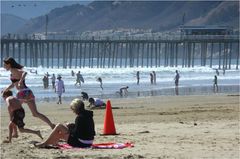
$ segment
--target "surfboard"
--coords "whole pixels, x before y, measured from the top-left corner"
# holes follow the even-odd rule
[[[84,82],[84,77],[83,79],[82,75],[80,75],[80,80],[83,84]]]

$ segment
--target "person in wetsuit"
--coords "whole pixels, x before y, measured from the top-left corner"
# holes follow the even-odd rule
[[[100,82],[100,87],[103,91],[102,83],[102,79],[103,78],[99,77],[98,76],[97,81]]]
[[[217,83],[218,79],[217,81],[217,75],[214,76],[213,84],[213,88],[214,92],[218,92],[218,81]]]
[[[25,82],[25,78],[27,74],[28,73],[23,70],[23,66],[17,63],[12,57],[7,57],[9,58],[4,59],[3,64],[4,62],[4,67],[6,70],[11,72],[11,76],[10,79],[12,82],[8,87],[3,90],[3,92],[11,89],[14,87],[18,90],[17,97],[21,102],[22,103],[27,103],[28,106],[31,111],[33,116],[39,118],[45,122],[53,129],[55,125],[44,115],[39,112],[38,113],[37,107],[35,101],[35,97],[32,91],[26,86]]]
[[[19,131],[23,133],[29,133],[34,134],[38,136],[42,139],[42,137],[40,131],[33,130],[25,128],[24,129],[25,124],[23,120],[25,116],[25,112],[19,100],[15,97],[13,97],[13,95],[12,91],[8,90],[3,92],[2,96],[6,102],[7,105],[10,118],[10,122],[8,127],[9,129],[9,135],[7,139],[2,142],[7,143],[11,143],[13,137],[18,137],[17,128],[18,126]]]
[[[94,140],[95,132],[95,126],[93,118],[93,111],[85,110],[84,102],[77,98],[71,102],[70,107],[75,114],[76,114],[75,123],[67,124],[57,124],[55,128],[52,131],[48,138],[43,142],[35,145],[37,147],[43,148],[50,145],[57,145],[60,139],[65,141],[70,145],[74,147],[80,147],[82,148],[87,147],[91,147],[92,144]]]
[[[180,76],[178,70],[175,71],[176,73],[174,80],[175,82],[175,87],[178,87],[179,83]]]
[[[140,72],[138,70],[136,74],[137,81],[137,85],[139,85],[140,77]]]

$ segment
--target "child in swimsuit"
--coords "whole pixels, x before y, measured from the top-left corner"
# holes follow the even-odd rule
[[[18,126],[19,131],[23,133],[30,133],[34,134],[38,136],[42,139],[43,139],[41,135],[40,131],[33,130],[25,128],[24,129],[25,124],[23,120],[25,116],[25,112],[20,102],[17,98],[13,97],[12,91],[8,90],[3,92],[2,96],[6,102],[7,104],[10,117],[9,130],[9,135],[8,139],[3,141],[5,143],[11,143],[12,139],[12,137],[18,137],[17,132],[16,126],[17,128]]]

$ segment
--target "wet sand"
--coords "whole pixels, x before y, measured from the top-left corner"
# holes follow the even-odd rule
[[[223,95],[185,96],[164,96],[146,97],[126,99],[111,99],[112,107],[117,108],[112,110],[114,118],[116,130],[121,135],[113,136],[105,136],[99,135],[102,133],[105,110],[93,110],[96,130],[97,134],[95,139],[95,143],[110,142],[114,141],[120,143],[130,141],[134,143],[134,148],[126,148],[121,150],[111,149],[100,150],[94,149],[68,150],[48,149],[40,149],[33,146],[32,141],[41,141],[37,136],[26,134],[21,134],[9,144],[5,143],[1,144],[1,158],[9,158],[13,159],[22,158],[95,158],[101,159],[129,158],[210,158],[235,159],[239,158],[239,129],[240,125],[239,120],[239,95]],[[55,123],[73,122],[75,117],[72,113],[68,106],[69,102],[63,102],[62,106],[51,102],[39,102],[38,107],[39,111],[46,115]],[[33,117],[30,112],[29,108],[24,104],[26,114],[25,121],[26,127],[38,130],[41,130],[43,137],[46,138],[51,131],[49,127],[39,119]],[[6,107],[4,104],[1,108],[1,143],[8,134],[8,126],[9,119]]]

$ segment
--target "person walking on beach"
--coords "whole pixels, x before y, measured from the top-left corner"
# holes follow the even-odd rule
[[[179,83],[180,76],[178,72],[178,70],[176,70],[176,74],[174,79],[175,81],[175,86],[178,87]]]
[[[28,106],[31,111],[33,116],[36,117],[40,118],[41,120],[45,122],[53,129],[55,126],[46,116],[38,112],[37,107],[35,101],[35,97],[32,91],[26,86],[25,82],[25,78],[27,74],[28,73],[23,70],[23,66],[19,64],[11,57],[4,59],[4,67],[6,70],[11,72],[11,76],[10,79],[12,82],[8,87],[4,89],[3,93],[13,88],[14,87],[18,90],[17,97],[22,103],[27,103]]]
[[[103,78],[99,77],[98,76],[97,81],[100,82],[100,87],[103,91],[102,83],[102,79]]]
[[[152,71],[153,77],[153,82],[156,86],[156,72],[154,71]]]
[[[56,88],[55,87],[55,83],[56,79],[55,74],[53,74],[51,80],[52,78],[52,89]]]
[[[55,88],[55,93],[59,94],[58,95],[58,100],[57,104],[62,104],[62,100],[61,99],[62,93],[66,92],[65,91],[64,82],[61,78],[62,78],[59,74],[57,78],[59,80],[56,81]]]
[[[217,79],[217,75],[214,76],[213,84],[214,82],[213,87],[214,92],[218,92],[218,88]]]
[[[58,144],[59,140],[61,139],[65,141],[70,145],[74,147],[84,148],[87,147],[91,147],[93,143],[95,134],[95,126],[93,116],[93,111],[86,110],[84,104],[84,102],[77,98],[71,102],[70,107],[73,112],[77,115],[75,119],[75,123],[60,124],[60,123],[56,125],[56,126],[50,134],[48,138],[43,142],[38,144],[35,144],[36,147],[43,148],[47,146],[52,145],[54,146]]]
[[[4,100],[5,100],[7,105],[10,118],[10,122],[8,127],[9,129],[9,135],[7,139],[2,142],[7,143],[11,143],[13,137],[18,137],[17,128],[18,126],[19,131],[22,133],[29,133],[34,134],[38,136],[42,139],[43,139],[41,135],[40,131],[33,130],[26,128],[24,128],[25,124],[23,121],[23,120],[25,116],[25,112],[22,106],[20,101],[15,97],[13,95],[12,91],[8,90],[7,90],[3,92],[2,96]]]
[[[153,73],[150,73],[150,80],[151,86],[153,84],[154,78],[154,77]]]
[[[137,85],[139,85],[140,77],[140,72],[138,70],[136,74],[137,81]]]

